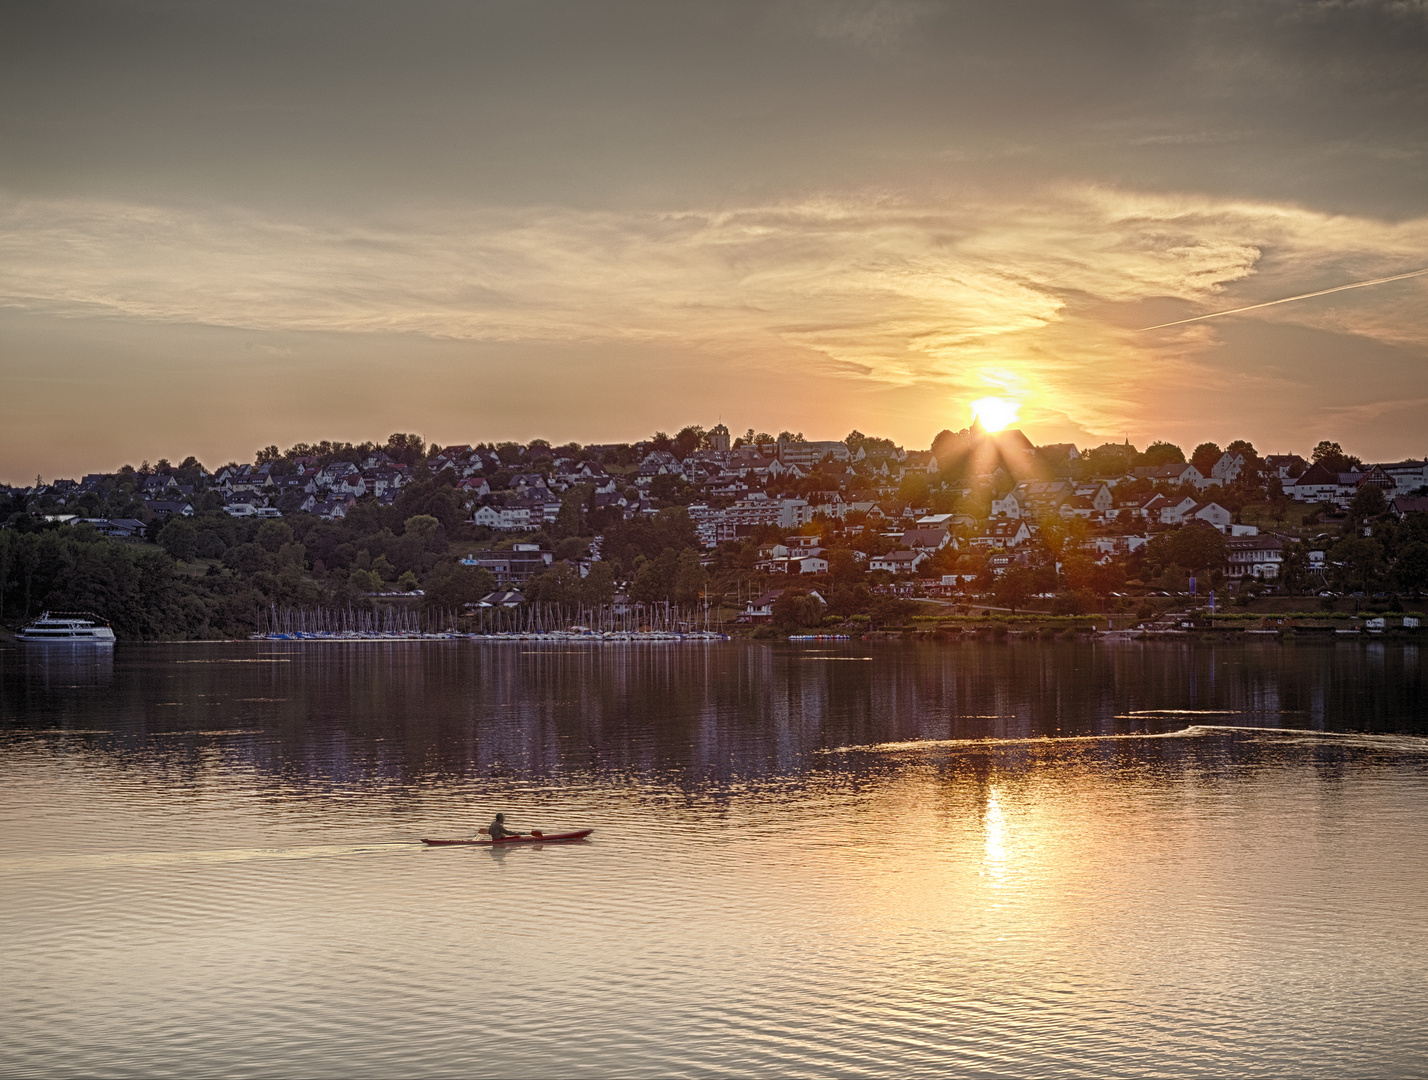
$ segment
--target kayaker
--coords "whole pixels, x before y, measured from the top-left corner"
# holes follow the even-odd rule
[[[489,834],[492,840],[499,840],[511,837],[518,837],[524,834],[506,829],[504,822],[504,814],[498,812],[490,825],[485,831]]]

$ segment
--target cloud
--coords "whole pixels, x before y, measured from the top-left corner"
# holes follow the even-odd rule
[[[735,208],[642,212],[586,211],[563,207],[411,212],[366,220],[278,219],[243,210],[167,208],[98,201],[11,198],[0,204],[0,304],[24,311],[285,331],[402,334],[481,341],[650,342],[680,346],[739,363],[798,363],[815,375],[973,396],[1013,381],[1029,406],[1094,431],[1116,430],[1168,384],[1209,375],[1204,354],[1218,339],[1203,324],[1138,335],[1148,300],[1189,314],[1428,263],[1428,218],[1389,223],[1274,204],[1082,187],[1061,189],[1022,203],[914,202],[881,194],[846,194]],[[1420,282],[1402,282],[1360,304],[1282,306],[1255,315],[1382,341],[1428,345]]]

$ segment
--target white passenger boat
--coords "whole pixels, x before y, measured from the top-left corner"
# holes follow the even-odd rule
[[[114,645],[115,636],[108,622],[89,612],[47,612],[23,627],[17,633],[18,640],[25,643]]]

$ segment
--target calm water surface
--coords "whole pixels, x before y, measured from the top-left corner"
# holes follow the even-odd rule
[[[1428,1064],[1428,682],[1415,646],[1361,642],[1302,646],[1135,644],[561,647],[469,643],[119,646],[111,657],[0,649],[0,1074],[8,1076],[715,1076],[1425,1076]],[[597,829],[588,843],[502,849],[424,849],[417,837],[468,835],[499,809],[519,827]]]

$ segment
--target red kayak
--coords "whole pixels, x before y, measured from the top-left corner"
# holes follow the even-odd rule
[[[486,846],[528,843],[541,843],[580,840],[589,836],[595,830],[586,829],[578,831],[537,836],[533,835],[514,836],[498,840],[484,839],[422,839],[422,843],[431,846],[449,846],[453,845]]]

